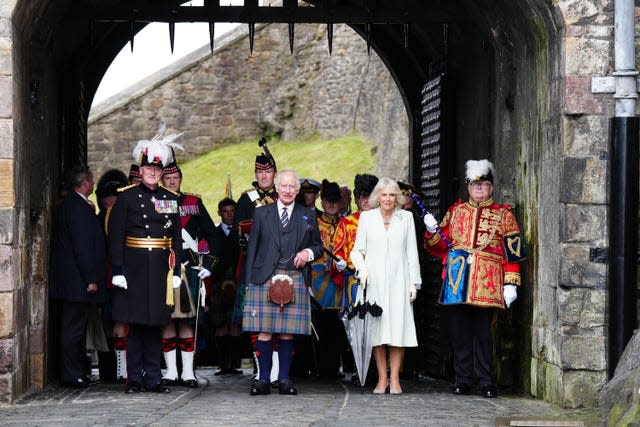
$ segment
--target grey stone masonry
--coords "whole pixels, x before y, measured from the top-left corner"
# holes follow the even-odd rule
[[[188,154],[195,155],[212,150],[219,143],[263,136],[279,136],[286,141],[316,135],[332,138],[357,132],[374,142],[380,160],[377,173],[400,179],[407,179],[409,158],[408,137],[408,119],[400,93],[387,68],[373,51],[368,56],[365,41],[346,25],[335,25],[332,56],[328,52],[325,25],[296,25],[294,54],[289,53],[287,25],[272,24],[256,26],[254,52],[250,54],[246,26],[240,26],[216,40],[214,55],[208,45],[93,108],[89,125],[89,162],[98,177],[106,168],[115,166],[127,171],[131,160],[131,152],[137,140],[150,138],[156,130],[160,119],[166,120],[169,130],[186,132],[182,139]]]

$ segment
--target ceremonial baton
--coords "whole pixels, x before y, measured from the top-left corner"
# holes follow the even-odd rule
[[[423,204],[420,199],[414,192],[410,192],[412,198],[416,203],[419,207],[424,215],[430,214],[430,213]],[[442,230],[439,226],[436,226],[436,232],[439,234],[443,241],[448,247],[452,249],[453,245],[450,241],[445,235]]]
[[[323,247],[324,252],[332,259],[336,261],[336,262],[345,261],[343,260],[334,254],[329,250],[327,248]],[[355,270],[347,266],[346,265],[345,270],[352,274],[355,274]]]

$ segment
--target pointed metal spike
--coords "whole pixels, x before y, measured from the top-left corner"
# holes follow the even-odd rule
[[[290,53],[293,54],[294,44],[294,23],[289,23],[288,26],[289,39]]]
[[[404,48],[407,49],[408,49],[409,41],[409,24],[407,23],[405,23],[403,27],[404,33]]]
[[[171,21],[170,23],[169,21],[169,29],[170,43],[171,53],[173,54],[174,49],[175,33],[175,22]]]
[[[255,23],[250,23],[248,24],[249,28],[249,34],[250,50],[250,54],[254,53],[253,52],[254,45],[255,27]]]
[[[132,19],[130,22],[129,20],[130,28],[130,40],[131,52],[133,52],[134,46],[134,35],[135,37],[134,29],[135,23]]]
[[[365,34],[366,38],[367,48],[368,55],[370,55],[371,45],[371,23],[366,23],[365,26]]]
[[[328,46],[330,56],[332,53],[333,33],[333,23],[328,23],[327,26]]]
[[[209,26],[210,46],[211,52],[213,55],[214,49],[215,27],[215,23],[213,22],[209,22]]]

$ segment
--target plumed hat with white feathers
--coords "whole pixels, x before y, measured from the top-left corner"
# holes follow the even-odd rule
[[[133,151],[133,159],[141,166],[151,165],[156,166],[163,167],[175,161],[175,157],[173,153],[173,148],[177,148],[184,151],[183,147],[174,142],[184,134],[179,133],[163,136],[166,129],[166,123],[162,121],[160,128],[154,137],[150,140],[139,140]]]
[[[491,162],[486,159],[480,160],[470,160],[466,162],[466,173],[465,173],[467,182],[480,181],[488,181],[492,183],[494,182],[495,174],[495,170]]]

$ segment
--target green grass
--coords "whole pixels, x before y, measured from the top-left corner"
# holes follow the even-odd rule
[[[352,135],[330,140],[324,140],[316,138],[302,141],[271,141],[267,144],[280,170],[287,168],[295,169],[301,178],[312,178],[320,182],[324,178],[353,187],[354,176],[358,173],[373,173],[375,165],[372,143],[359,136]],[[206,206],[214,221],[219,221],[217,214],[217,203],[223,196],[228,171],[231,173],[232,191],[233,198],[237,200],[243,191],[249,189],[254,178],[254,167],[255,157],[262,151],[255,140],[223,146],[180,165],[184,176],[181,190],[201,195]]]

